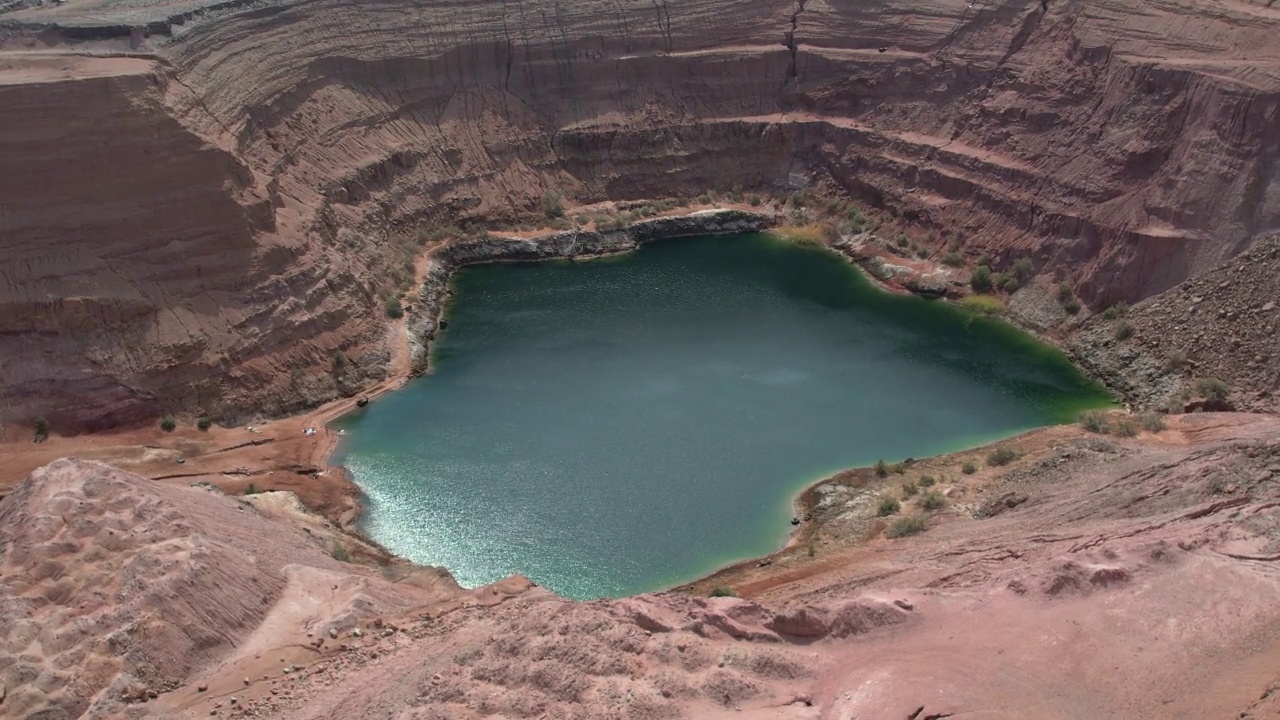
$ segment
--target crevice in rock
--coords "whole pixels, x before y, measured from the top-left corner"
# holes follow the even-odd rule
[[[797,58],[798,54],[798,44],[796,38],[799,17],[805,9],[805,0],[797,0],[795,9],[790,18],[790,28],[785,34],[785,44],[789,51],[790,56],[786,79],[788,83],[798,78]]]

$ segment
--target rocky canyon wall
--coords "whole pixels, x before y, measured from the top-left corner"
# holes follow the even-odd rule
[[[385,368],[388,334],[377,296],[390,267],[403,261],[396,242],[418,225],[535,211],[544,192],[557,189],[576,202],[672,196],[733,187],[782,194],[815,182],[927,230],[932,248],[956,242],[969,257],[1031,258],[1038,269],[1068,281],[1094,307],[1156,295],[1234,255],[1280,225],[1280,32],[1280,10],[1260,2],[1003,0],[999,1],[707,0],[490,0],[425,4],[318,1],[265,3],[169,21],[170,5],[148,5],[159,30],[129,43],[157,63],[147,71],[95,82],[116,85],[87,104],[76,91],[90,80],[5,86],[40,103],[12,121],[46,126],[61,111],[85,117],[45,144],[17,140],[3,162],[18,205],[42,208],[49,221],[2,219],[5,258],[65,251],[60,259],[5,261],[10,324],[6,355],[5,400],[21,412],[69,412],[86,397],[119,411],[104,423],[197,406],[227,413],[282,410],[343,392],[344,382],[329,366],[336,351],[352,358],[346,387]],[[84,347],[47,310],[79,293],[127,333],[97,321]],[[43,23],[43,42],[68,42],[47,24],[74,15],[75,4],[15,13],[13,23]],[[93,292],[65,286],[66,267],[77,267]],[[95,9],[96,22],[111,26],[111,3]],[[120,194],[114,216],[97,192]],[[64,397],[41,410],[34,397]],[[77,224],[76,208],[96,208]]]

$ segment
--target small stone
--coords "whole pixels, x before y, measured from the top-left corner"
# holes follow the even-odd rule
[[[362,637],[362,633],[361,629],[357,627],[357,628],[353,629],[352,634],[353,637],[358,638]]]
[[[208,712],[210,716],[216,716],[218,715],[218,711],[216,709],[212,709]]]
[[[336,639],[338,635],[337,630],[333,628],[329,628],[328,634],[331,639]]]
[[[251,682],[250,678],[246,677],[244,678],[243,679],[243,684],[247,686],[251,684]]]
[[[229,698],[228,703],[230,706],[234,706],[238,704],[238,700],[236,697],[233,697]]]
[[[208,690],[208,686],[204,684],[202,684],[197,687],[197,691],[200,692],[205,692]]]

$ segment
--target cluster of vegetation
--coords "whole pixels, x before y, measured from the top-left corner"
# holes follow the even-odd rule
[[[1127,320],[1122,320],[1115,324],[1113,331],[1113,336],[1118,341],[1123,341],[1132,337],[1134,333],[1134,326]]]
[[[1185,353],[1179,350],[1173,350],[1165,359],[1163,365],[1163,371],[1167,374],[1172,374],[1181,371],[1187,362],[1187,357]]]
[[[384,314],[390,319],[399,319],[403,317],[405,313],[403,305],[399,297],[390,297],[384,303]]]
[[[549,218],[558,218],[564,215],[563,195],[559,191],[553,190],[549,190],[541,197],[541,207],[544,214]]]
[[[1020,455],[1010,447],[999,447],[988,454],[986,461],[987,465],[991,467],[1004,466],[1016,460]]]
[[[970,475],[976,473],[978,469],[976,464],[971,461],[968,461],[963,464],[961,469],[963,474]]]
[[[335,542],[331,550],[330,554],[332,558],[341,562],[351,562],[352,558],[350,553],[346,546],[340,542]]]
[[[34,422],[34,442],[44,442],[48,437],[50,430],[50,422],[43,416],[38,416]]]
[[[1202,398],[1213,403],[1222,403],[1226,401],[1231,393],[1231,388],[1229,384],[1218,378],[1211,377],[1198,380],[1195,385],[1195,392]]]
[[[877,514],[882,517],[894,514],[900,511],[901,507],[900,501],[896,498],[890,495],[885,495],[880,498]]]
[[[197,419],[197,428],[201,431],[208,431],[212,427],[213,421],[209,416],[202,416]]]
[[[1089,432],[1099,434],[1112,434],[1122,437],[1134,437],[1142,430],[1153,432],[1159,432],[1167,428],[1163,416],[1153,412],[1140,413],[1136,418],[1124,417],[1118,418],[1113,422],[1111,416],[1101,411],[1089,411],[1081,414],[1079,421],[1082,427]]]
[[[922,487],[929,488],[936,484],[937,480],[933,477],[928,475],[923,475],[919,480],[919,485]]]
[[[910,515],[896,519],[888,528],[885,532],[886,537],[894,539],[916,534],[925,531],[928,527],[928,520],[927,516],[921,515]]]
[[[176,429],[177,425],[175,418],[171,416],[164,416],[159,423],[161,430],[165,432],[172,432]]]
[[[987,294],[969,295],[961,300],[961,306],[967,310],[978,314],[987,315],[997,315],[1003,311],[1004,307],[1004,303],[1002,299],[996,296]]]
[[[1118,302],[1106,308],[1100,315],[1103,320],[1110,321],[1117,320],[1126,316],[1129,308],[1128,304],[1123,302]]]
[[[930,490],[923,493],[919,501],[921,508],[927,511],[934,511],[945,507],[946,503],[945,497],[939,492],[935,490]]]
[[[251,481],[242,493],[246,496],[258,494],[266,491],[260,489]]]
[[[731,586],[721,584],[713,587],[710,593],[710,597],[737,597],[737,593]]]
[[[941,256],[940,261],[943,265],[950,267],[960,267],[964,265],[964,261],[963,257],[959,252],[952,250],[948,250]]]
[[[804,225],[790,225],[778,228],[774,231],[776,235],[785,241],[801,246],[822,247],[838,239],[840,234],[835,227],[826,223],[815,222]]]
[[[902,490],[904,498],[909,498],[915,495],[919,492],[918,487],[914,482],[907,482],[902,484]]]
[[[1058,285],[1057,294],[1057,301],[1064,311],[1071,315],[1075,315],[1079,313],[1081,309],[1081,305],[1076,298],[1069,282],[1064,281]]]

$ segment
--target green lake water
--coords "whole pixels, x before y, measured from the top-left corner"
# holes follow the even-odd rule
[[[843,260],[826,251],[790,246],[764,234],[665,241],[624,256],[589,261],[474,267],[456,273],[448,327],[433,347],[433,372],[337,423],[347,434],[339,455],[367,496],[363,531],[396,553],[422,564],[445,566],[467,587],[519,573],[574,599],[629,595],[691,580],[729,562],[772,552],[791,530],[791,500],[805,485],[843,468],[960,450],[1047,424],[1071,421],[1080,410],[1109,403],[1104,390],[1081,376],[1061,353],[1006,325],[940,303],[882,293]]]

